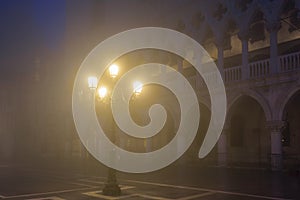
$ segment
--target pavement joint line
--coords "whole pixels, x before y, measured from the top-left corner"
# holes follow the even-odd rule
[[[92,179],[103,179],[104,181],[107,180],[107,177],[97,176],[90,176],[88,177],[77,179],[77,181],[83,181],[88,182],[95,181],[96,183],[96,180],[89,180]]]
[[[101,176],[90,176],[88,177],[82,178],[83,180],[86,179],[96,178],[97,179],[107,179],[107,177]]]
[[[78,180],[81,181],[91,183],[103,184],[106,182],[100,181],[87,180],[83,180],[82,179]]]
[[[79,183],[74,183],[76,182],[72,183],[72,184],[82,186],[91,188],[95,188],[95,186],[85,184]]]
[[[234,166],[228,166],[216,165],[212,165],[209,167],[215,168],[219,168],[234,169],[238,169],[253,170],[267,170],[267,168],[263,167],[250,167]]]
[[[89,192],[81,193],[84,195],[97,198],[102,198],[108,200],[117,200],[126,198],[134,196],[136,196],[136,194],[131,194],[117,197],[107,196],[102,194],[98,194],[102,192],[103,191],[93,191]]]
[[[43,172],[43,174],[47,173],[50,174],[51,177],[55,179],[55,181],[59,181],[63,183],[66,183],[76,185],[82,186],[86,187],[95,188],[95,186],[84,184],[76,182],[73,182],[63,178],[56,173],[52,171],[47,170],[45,171],[39,170],[27,169],[24,171],[32,171],[36,172],[38,171]]]
[[[54,196],[52,197],[39,198],[29,199],[26,200],[67,200],[59,197]]]
[[[25,194],[18,195],[8,196],[2,196],[3,199],[20,198],[18,197],[30,197],[42,195],[55,194],[63,193],[72,192],[84,190],[91,189],[90,187],[86,188],[81,188],[75,189],[63,190],[48,192],[37,193]]]
[[[191,190],[202,191],[211,192],[207,189],[201,188],[191,187],[185,186],[173,185],[161,183],[148,182],[142,181],[128,180],[124,180],[126,181],[136,183],[151,185],[163,187],[169,187],[179,189],[184,189]]]
[[[105,184],[105,182],[99,181],[88,180],[84,179],[80,179],[79,181],[87,182],[90,183]],[[124,190],[136,188],[135,186],[121,185],[120,184],[121,190]]]
[[[55,180],[63,183],[68,183],[69,184],[82,186],[86,187],[95,188],[95,186],[82,183],[81,183],[77,181],[72,181],[60,179],[56,180],[58,179]]]
[[[122,190],[126,190],[136,188],[135,186],[128,186],[120,185],[120,189]]]
[[[239,196],[243,196],[257,198],[263,199],[276,200],[294,200],[292,199],[283,198],[277,197],[272,197],[268,196],[258,195],[243,193],[235,192],[231,192],[219,190],[209,190],[208,188],[208,191],[214,192],[216,193],[225,194]]]
[[[161,197],[149,195],[141,194],[136,194],[137,196],[150,199],[157,200],[171,200],[173,199]]]
[[[206,192],[204,193],[198,194],[190,196],[179,198],[176,200],[186,200],[195,199],[195,198],[207,196],[215,194],[215,192]]]
[[[105,182],[99,181],[85,180],[81,180],[81,181],[90,183],[105,184]],[[133,186],[120,185],[121,189],[123,190],[136,188],[137,187]]]
[[[292,199],[276,197],[265,196],[261,195],[250,194],[246,193],[234,192],[219,190],[210,189],[204,188],[200,188],[185,186],[180,186],[167,184],[148,182],[143,181],[125,180],[126,181],[136,183],[152,185],[156,186],[169,187],[174,188],[191,190],[202,191],[217,193],[224,194],[240,196],[252,197],[256,198],[274,200],[292,200]]]

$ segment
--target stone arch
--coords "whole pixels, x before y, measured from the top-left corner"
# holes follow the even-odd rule
[[[300,106],[299,102],[300,96],[300,85],[297,85],[288,90],[281,93],[275,105],[278,111],[276,114],[277,118],[285,123],[281,130],[282,138],[283,154],[285,155],[283,158],[283,164],[285,168],[294,168],[299,165],[300,161],[298,155],[300,155],[300,137],[299,133],[300,125],[299,126],[300,116],[299,112],[300,110]]]
[[[257,6],[254,11],[250,21],[249,28],[249,32],[250,36],[249,40],[251,44],[257,41],[263,40],[266,38],[265,33],[265,22],[263,21],[264,17],[264,14],[262,10]]]
[[[243,96],[248,96],[252,98],[258,102],[258,103],[262,108],[264,112],[266,120],[268,121],[272,119],[272,113],[271,108],[266,99],[258,93],[252,90],[244,90],[240,92],[239,92],[235,95],[233,95],[233,98],[229,99],[228,102],[228,107],[227,112],[231,112],[230,111],[235,102]]]
[[[232,9],[231,12],[232,17],[234,21],[240,20],[235,18],[237,18],[241,17],[241,15],[245,14],[246,19],[243,24],[243,25],[250,26],[253,22],[257,16],[261,11],[260,11],[259,7],[255,1],[249,2],[251,1],[248,1],[240,0],[233,3],[236,5],[229,7]],[[233,14],[241,12],[239,14],[235,16],[235,15]],[[244,14],[241,14],[242,12]],[[238,11],[240,12],[237,12]]]
[[[270,136],[266,130],[266,121],[271,118],[271,110],[267,102],[258,92],[251,90],[247,90],[245,91],[237,91],[231,94],[232,97],[228,104],[228,111],[226,120],[227,130],[226,129],[227,137],[227,141],[228,161],[234,165],[236,163],[251,163],[259,165],[263,164],[264,165],[268,163],[268,156],[270,153],[270,147],[269,138]]]
[[[278,119],[284,120],[284,111],[286,106],[291,99],[296,93],[300,92],[300,86],[297,87],[290,90],[286,93],[282,94],[281,97],[286,97],[283,99],[284,98],[279,98],[280,101],[281,99],[281,101],[277,103],[278,107],[279,107],[277,115]]]

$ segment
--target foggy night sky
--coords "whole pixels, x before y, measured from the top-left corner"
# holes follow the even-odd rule
[[[7,77],[8,74],[10,79],[11,77],[18,73],[25,74],[31,70],[35,57],[49,51],[59,51],[64,38],[66,9],[65,1],[59,0],[54,0],[48,1],[42,0],[28,0],[24,1],[16,0],[2,0],[0,3],[0,14],[1,12],[0,23],[1,28],[0,35],[0,68],[1,78]]]
[[[174,16],[170,17],[170,13],[175,12],[179,18],[180,12],[172,10],[172,5],[182,1],[168,0],[163,1],[159,0],[89,0],[79,1],[81,0],[0,0],[0,24],[1,28],[0,35],[0,81],[12,79],[17,76],[29,76],[33,73],[35,64],[35,59],[38,58],[44,61],[40,68],[52,68],[60,65],[64,66],[64,59],[71,61],[69,65],[78,67],[88,52],[96,45],[104,39],[119,32],[133,28],[145,26],[159,26],[163,23],[173,25],[177,22]],[[182,6],[178,6],[179,10],[183,12]],[[69,57],[63,58],[67,53]]]

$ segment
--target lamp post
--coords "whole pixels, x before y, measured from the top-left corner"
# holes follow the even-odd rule
[[[116,170],[111,168],[108,168],[108,173],[107,180],[102,191],[103,195],[112,196],[120,196],[121,194],[121,190],[117,182],[116,174]],[[89,77],[88,80],[88,85],[90,89],[94,91],[97,90],[97,94],[100,101],[100,102],[104,103],[108,103],[111,101],[111,97],[108,90],[105,86],[100,86],[98,89],[96,88],[98,87],[98,79],[95,77]],[[115,64],[114,64],[109,67],[109,73],[110,77],[114,80],[118,75],[119,71],[119,67]],[[137,81],[133,83],[133,91],[135,95],[136,96],[140,94],[142,90],[143,84]],[[112,116],[111,122],[112,142],[114,143],[116,138],[115,137],[115,129],[113,121],[113,117]]]
[[[108,168],[108,173],[107,180],[102,190],[102,194],[104,195],[111,196],[120,196],[121,194],[121,190],[118,184],[116,176],[116,170],[112,168]],[[101,102],[106,103],[110,102],[111,98],[108,94],[108,91],[106,87],[102,86],[96,91],[98,92],[98,96]],[[110,129],[112,133],[112,141],[114,144],[115,140],[115,128],[113,120],[113,117],[111,117],[110,122],[111,120],[111,125]]]
[[[108,168],[108,173],[107,180],[102,191],[103,195],[113,196],[117,196],[121,195],[121,190],[117,182],[116,174],[116,170],[112,169],[113,168]],[[97,88],[97,92],[98,97],[102,103],[109,103],[111,99],[111,98],[108,94],[108,90],[106,87],[102,86],[98,88],[98,79],[95,77],[89,77],[88,80],[89,89],[96,90]],[[118,74],[119,70],[119,67],[115,64],[114,64],[109,67],[109,74],[112,79],[116,78]],[[112,117],[111,122],[112,142],[115,142],[115,130],[113,121]]]

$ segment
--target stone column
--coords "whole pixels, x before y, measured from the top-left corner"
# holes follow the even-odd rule
[[[300,19],[300,0],[296,0],[295,3],[295,8],[297,9],[298,13],[297,14],[297,18]]]
[[[221,45],[217,47],[218,49],[218,68],[220,72],[223,79],[224,81],[224,53],[223,46]]]
[[[223,79],[224,80],[225,80],[224,71],[224,37],[218,37],[217,39],[216,37],[215,44],[217,48],[218,54],[218,68],[220,72]]]
[[[249,78],[250,74],[250,70],[248,64],[248,46],[249,34],[249,30],[244,30],[239,32],[238,36],[241,41],[242,45],[242,74],[241,76],[242,80],[245,80]]]
[[[279,67],[280,67],[279,63],[278,52],[278,41],[277,36],[278,32],[281,27],[281,23],[279,21],[275,21],[273,22],[268,22],[266,25],[267,31],[269,32],[270,36],[270,72],[271,74],[275,74],[279,72],[280,71]]]
[[[227,140],[228,126],[225,125],[223,129],[222,133],[219,138],[217,146],[218,150],[218,165],[221,166],[226,166],[227,164]]]
[[[271,167],[273,171],[277,171],[282,169],[283,165],[282,154],[282,139],[281,128],[284,126],[284,122],[279,120],[277,121],[271,121],[267,122],[267,129],[269,129],[271,138]]]

